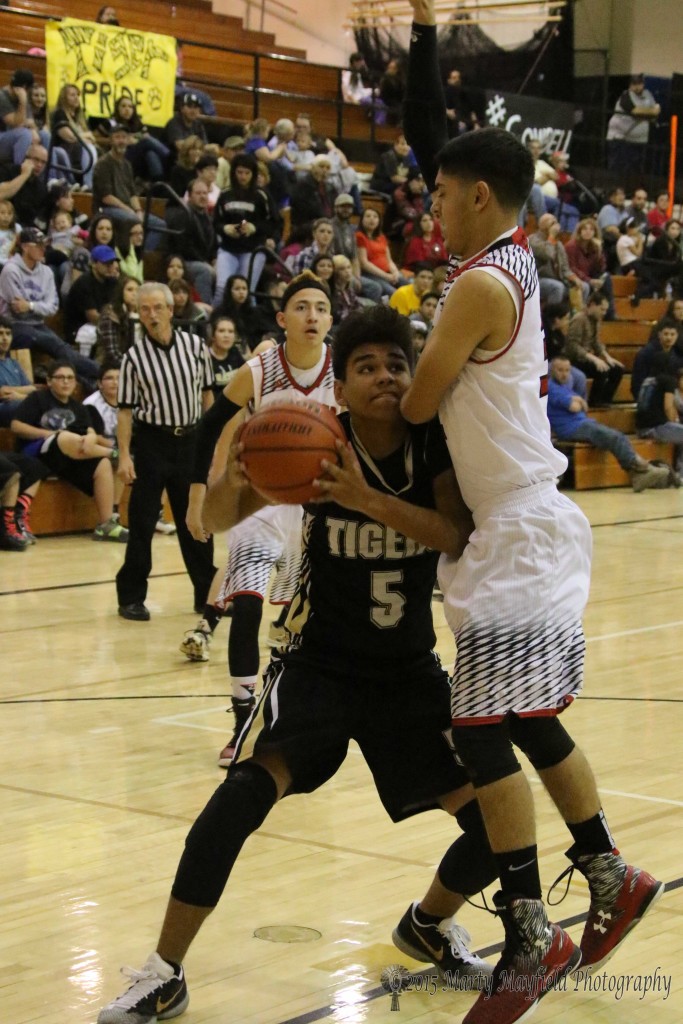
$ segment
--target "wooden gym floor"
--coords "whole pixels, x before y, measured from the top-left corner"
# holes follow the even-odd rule
[[[148,625],[117,619],[112,580],[123,555],[120,548],[77,537],[43,539],[27,553],[0,555],[2,749],[0,858],[4,885],[0,925],[0,1020],[9,1024],[93,1024],[99,1008],[124,989],[119,965],[141,966],[154,944],[184,835],[222,775],[214,759],[231,731],[232,719],[225,715],[227,625],[220,625],[209,664],[188,664],[176,649],[183,633],[195,621],[175,537],[157,536],[149,602],[154,617]],[[339,776],[315,795],[284,800],[246,845],[217,912],[210,918],[186,961],[191,999],[187,1024],[305,1024],[309,1022],[460,1021],[473,997],[440,991],[403,993],[397,1017],[378,983],[383,966],[400,963],[417,967],[391,945],[391,930],[411,900],[421,895],[457,829],[437,811],[394,827],[384,815],[358,751],[353,748]],[[583,491],[577,498],[595,526],[594,581],[586,621],[588,650],[585,694],[566,715],[566,725],[589,754],[599,780],[609,820],[623,853],[668,883],[671,889],[606,968],[591,980],[580,978],[542,1001],[534,1020],[679,1024],[683,1016],[683,856],[683,783],[680,770],[682,718],[683,492]],[[544,888],[563,870],[569,835],[535,781]],[[473,946],[493,958],[502,932],[495,918],[468,906],[460,917],[473,936]],[[567,898],[553,913],[578,937],[587,903],[586,886],[574,878]],[[294,926],[275,937],[312,939],[306,942],[264,941],[253,933],[269,926]],[[448,665],[454,651],[438,605],[439,649]]]

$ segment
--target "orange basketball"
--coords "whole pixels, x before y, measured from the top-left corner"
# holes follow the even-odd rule
[[[315,400],[272,402],[260,410],[244,424],[239,433],[238,440],[244,447],[240,458],[248,478],[255,490],[270,500],[282,504],[303,504],[315,497],[312,482],[321,475],[321,460],[326,459],[338,463],[339,459],[335,444],[335,440],[348,441],[335,413]]]

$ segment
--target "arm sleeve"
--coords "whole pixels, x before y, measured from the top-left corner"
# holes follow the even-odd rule
[[[241,407],[221,394],[210,408],[201,418],[198,425],[192,483],[206,484],[215,448],[224,426],[240,411]]]
[[[406,138],[412,149],[430,192],[434,190],[436,174],[438,170],[437,155],[448,140],[448,135],[445,100],[439,69],[436,26],[412,24],[403,121]]]

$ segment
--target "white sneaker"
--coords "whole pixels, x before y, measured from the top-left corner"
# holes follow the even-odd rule
[[[205,619],[201,619],[195,628],[186,632],[179,648],[179,649],[190,661],[203,662],[208,662],[210,658],[210,654],[209,650],[212,637],[208,624]]]
[[[177,529],[175,524],[166,522],[163,518],[163,512],[159,517],[155,525],[155,531],[167,535],[175,534]]]
[[[141,970],[126,967],[122,968],[122,973],[133,982],[124,993],[101,1010],[97,1019],[97,1024],[156,1024],[157,1020],[165,1020],[182,1014],[190,1003],[182,966],[178,967],[178,972],[155,952],[149,958]]]

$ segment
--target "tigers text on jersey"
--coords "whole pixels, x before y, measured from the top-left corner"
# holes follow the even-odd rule
[[[539,287],[535,262],[523,232],[519,231],[501,236],[478,255],[451,270],[435,319],[439,316],[450,287],[457,278],[472,270],[488,273],[506,288],[513,300],[517,315],[515,330],[507,343],[497,351],[476,348],[441,401],[439,414],[464,500],[476,516],[478,507],[495,501],[519,489],[547,481],[554,481],[566,471],[567,461],[552,445],[547,410],[547,366],[541,321]]]
[[[346,509],[334,503],[306,507],[304,514],[302,569],[299,588],[291,604],[286,626],[292,636],[291,652],[353,665],[354,673],[386,672],[387,663],[401,667],[431,651],[435,640],[430,607],[438,554],[355,510]],[[348,413],[339,416],[358,456],[366,480],[373,487],[421,507],[434,508],[433,479],[450,467],[450,458],[438,423],[410,427],[409,439],[401,449],[385,459],[374,461],[352,432]]]

